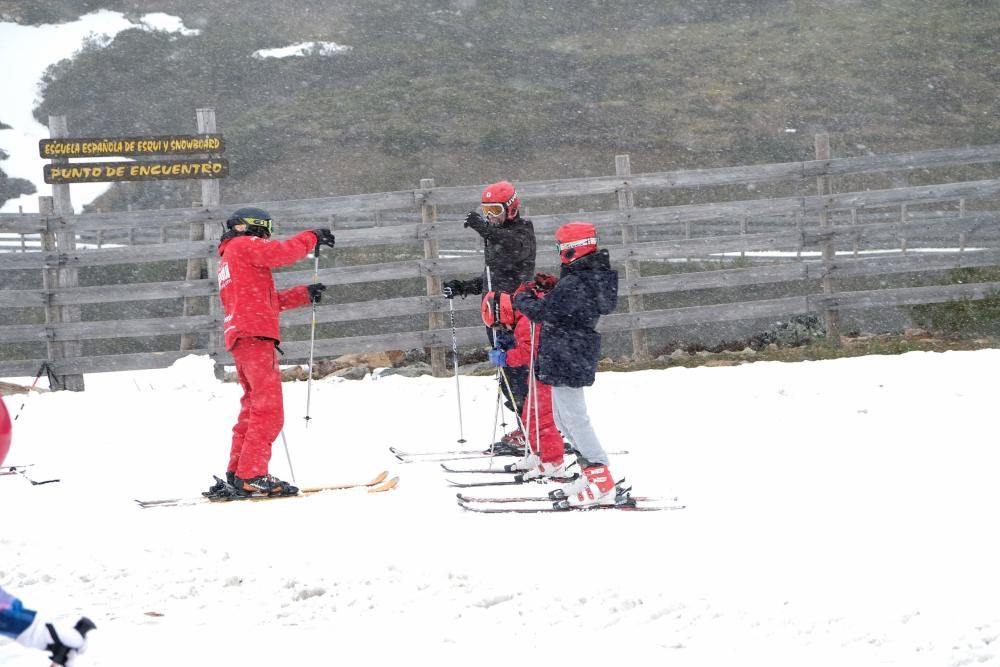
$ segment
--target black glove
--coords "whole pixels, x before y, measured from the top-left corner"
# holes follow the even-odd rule
[[[325,245],[333,248],[335,245],[335,235],[328,229],[321,228],[313,230],[317,237],[317,246]]]
[[[321,300],[323,291],[327,288],[325,284],[319,283],[307,285],[307,287],[312,303],[319,303]]]
[[[456,279],[443,282],[442,293],[445,297],[450,299],[456,296],[461,296],[464,298],[467,294],[464,281]]]
[[[463,227],[471,228],[479,234],[484,237],[490,233],[490,226],[482,216],[477,211],[472,211],[467,216]]]
[[[507,351],[516,346],[516,340],[513,332],[505,330],[494,330],[494,338],[495,348],[500,350]]]
[[[473,211],[468,213],[463,227],[471,227],[475,229],[481,227],[483,227],[487,224],[484,218],[477,211]]]

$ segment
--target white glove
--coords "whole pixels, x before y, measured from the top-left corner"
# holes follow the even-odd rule
[[[37,612],[32,624],[16,637],[16,641],[24,646],[54,653],[63,647],[69,649],[65,665],[73,665],[76,656],[85,652],[87,643],[86,638],[68,621],[53,621],[45,617]]]

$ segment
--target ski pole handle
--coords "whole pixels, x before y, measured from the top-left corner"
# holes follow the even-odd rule
[[[50,657],[53,665],[65,665],[69,655],[71,648],[61,644],[54,649]],[[88,632],[96,628],[96,625],[88,617],[81,617],[73,627],[81,636],[85,637]]]

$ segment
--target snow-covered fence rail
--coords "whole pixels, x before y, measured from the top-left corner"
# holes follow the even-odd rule
[[[615,195],[618,208],[532,215],[540,242],[569,219],[585,219],[596,224],[615,261],[622,265],[623,311],[602,319],[603,332],[632,332],[635,352],[645,354],[645,340],[635,333],[663,327],[786,317],[828,309],[872,308],[982,297],[1000,290],[996,283],[861,290],[815,290],[814,282],[882,274],[919,273],[965,267],[1000,266],[1000,215],[995,212],[1000,180],[990,179],[831,194],[813,194],[674,206],[635,207],[628,197],[636,192],[789,180],[806,189],[805,179],[1000,162],[1000,146],[765,165],[631,175],[621,162],[617,176],[518,183],[521,200],[534,203],[549,199]],[[55,215],[0,215],[0,233],[33,234],[43,239],[42,250],[4,254],[0,260],[0,281],[7,270],[47,275],[40,287],[0,290],[0,308],[45,311],[45,322],[0,324],[0,340],[6,343],[46,343],[47,349],[62,343],[181,334],[202,346],[179,350],[19,359],[0,354],[0,376],[32,374],[47,360],[58,375],[165,366],[186,353],[204,353],[228,363],[228,355],[212,344],[221,326],[217,312],[112,320],[60,321],[59,308],[135,301],[217,299],[215,280],[191,271],[192,263],[214,256],[219,225],[233,206],[85,214],[66,218]],[[398,245],[424,248],[424,258],[321,268],[318,279],[334,288],[375,282],[426,279],[426,295],[320,305],[316,315],[320,325],[412,316],[430,323],[412,330],[317,339],[317,356],[372,350],[451,347],[451,330],[443,327],[448,304],[436,293],[441,277],[478,274],[483,264],[480,256],[438,257],[439,243],[469,244],[470,235],[457,215],[438,216],[437,207],[468,207],[479,198],[479,186],[436,187],[427,179],[415,190],[282,202],[258,202],[280,221],[283,233],[335,223],[339,250]],[[59,285],[57,270],[170,261],[187,261],[185,280],[80,287]],[[754,288],[772,284],[801,284],[804,294],[765,299],[745,297],[733,302],[645,308],[641,297],[737,287]],[[721,264],[713,270],[643,276],[640,263],[682,261],[693,258]],[[66,234],[123,236],[128,243],[114,248],[60,248],[57,241]],[[775,250],[787,255],[756,266],[722,267],[726,259]],[[276,273],[279,287],[312,281],[312,270]],[[538,268],[554,270],[559,262],[550,244],[539,242]],[[460,345],[480,344],[483,338],[481,326],[461,326],[457,333]],[[308,341],[288,340],[283,345],[289,360],[308,357]],[[307,325],[310,312],[289,311],[282,316],[285,328]],[[160,242],[138,245],[135,230],[155,226]],[[459,312],[478,310],[478,301],[472,298],[454,303]],[[916,247],[953,247],[950,253],[914,253]],[[895,249],[898,253],[864,257],[859,250]],[[821,259],[809,257],[828,247],[841,251]]]

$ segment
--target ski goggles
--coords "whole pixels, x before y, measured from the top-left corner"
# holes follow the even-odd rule
[[[504,204],[500,203],[482,203],[481,206],[482,213],[486,216],[500,217],[504,216],[505,210]]]
[[[241,221],[249,226],[264,228],[269,235],[273,233],[273,219],[265,219],[246,217],[240,219]]]
[[[598,245],[598,237],[590,237],[587,238],[571,241],[564,243],[556,243],[557,250],[561,252],[579,247],[592,245],[594,246]]]

